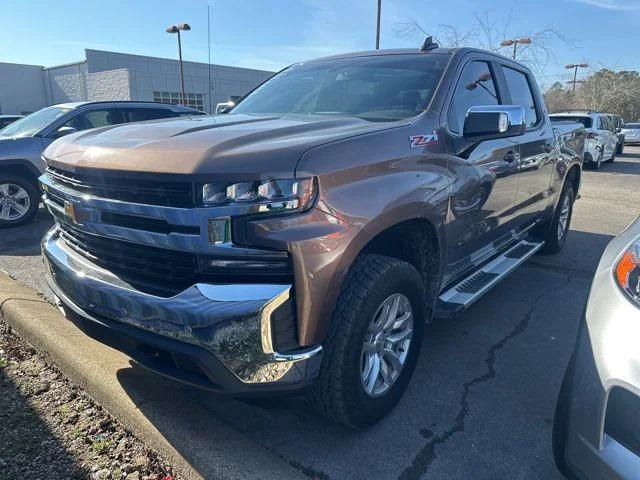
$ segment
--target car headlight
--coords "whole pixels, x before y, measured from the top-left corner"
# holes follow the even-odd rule
[[[622,255],[615,268],[615,277],[619,285],[626,294],[635,302],[640,304],[640,240],[638,240]]]
[[[202,188],[202,201],[205,206],[241,205],[255,205],[258,213],[289,211],[301,212],[309,209],[315,200],[316,192],[315,182],[313,178],[305,178],[301,179],[273,179],[243,182],[218,182],[205,184]]]

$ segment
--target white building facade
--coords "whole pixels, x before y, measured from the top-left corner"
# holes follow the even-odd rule
[[[0,63],[0,114],[27,114],[49,105],[74,101],[129,100],[180,103],[180,77],[179,62],[175,60],[137,55],[86,49],[85,60],[75,63],[53,67]],[[243,68],[183,61],[186,105],[208,112],[214,111],[216,103],[233,100],[241,96],[271,76],[273,72]]]

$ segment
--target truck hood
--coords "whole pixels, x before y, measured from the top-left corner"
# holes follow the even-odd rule
[[[108,127],[81,132],[64,137],[51,144],[43,154],[51,166],[73,171],[79,168],[201,176],[223,175],[229,180],[266,177],[274,175],[293,176],[297,163],[304,152],[315,146],[357,135],[408,125],[408,122],[374,123],[354,118],[299,115],[274,116],[224,115],[215,117],[211,116],[189,117]]]

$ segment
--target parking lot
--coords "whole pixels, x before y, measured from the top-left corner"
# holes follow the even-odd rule
[[[525,479],[560,478],[551,458],[551,431],[556,396],[572,347],[593,272],[605,245],[638,215],[640,208],[638,192],[640,169],[640,148],[627,148],[625,154],[598,171],[588,169],[584,171],[581,197],[576,203],[570,236],[564,250],[557,256],[536,256],[456,320],[438,320],[426,329],[426,337],[418,367],[408,390],[393,413],[368,430],[354,432],[330,423],[308,410],[302,398],[281,398],[244,401],[222,398],[187,387],[189,401],[265,447],[311,477],[323,479],[387,479],[512,478]],[[0,230],[0,268],[19,281],[48,296],[39,259],[39,240],[52,222],[42,209],[33,223],[19,228]],[[150,396],[139,406],[142,411],[151,403],[167,401],[161,396]],[[125,386],[131,377],[125,368],[118,377]],[[189,405],[185,405],[184,429],[189,429]],[[149,382],[169,382],[148,373]]]

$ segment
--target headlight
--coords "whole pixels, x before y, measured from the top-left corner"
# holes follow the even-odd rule
[[[615,277],[619,285],[628,296],[635,302],[640,304],[640,240],[634,243],[622,256],[616,266],[615,271]]]
[[[305,178],[303,179],[271,179],[258,181],[240,182],[235,183],[229,182],[220,182],[205,184],[202,188],[202,198],[204,206],[242,205],[256,205],[257,212],[304,211],[312,206],[316,192],[314,178]]]

